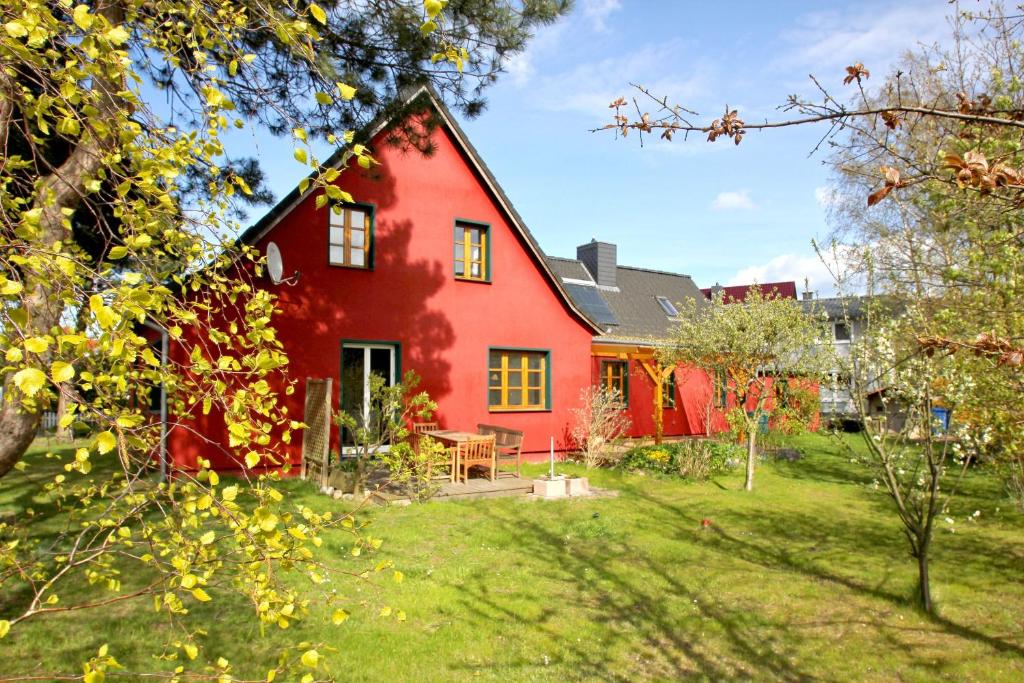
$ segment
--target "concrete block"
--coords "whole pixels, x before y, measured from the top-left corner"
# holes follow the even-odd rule
[[[567,494],[566,479],[557,477],[553,479],[542,478],[533,480],[533,494],[547,499],[556,498],[564,498]]]
[[[582,496],[589,495],[589,487],[588,478],[584,477],[573,477],[565,479],[566,487],[566,494],[570,496]]]

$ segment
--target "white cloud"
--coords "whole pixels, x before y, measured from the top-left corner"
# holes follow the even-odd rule
[[[804,291],[805,279],[810,290],[820,297],[835,296],[837,291],[836,275],[844,281],[842,288],[846,293],[855,293],[863,290],[863,282],[851,271],[854,261],[854,254],[850,247],[838,244],[833,251],[824,251],[824,260],[816,254],[805,254],[791,253],[779,255],[762,264],[747,267],[740,270],[727,280],[726,285],[745,285],[753,283],[792,281],[796,283],[798,292]]]
[[[604,33],[608,31],[608,27],[606,22],[609,16],[621,8],[621,4],[620,0],[585,0],[582,4],[582,11],[584,16],[588,21],[595,32]]]
[[[680,64],[686,51],[683,41],[673,40],[664,43],[650,44],[631,52],[592,62],[581,63],[566,71],[539,76],[530,83],[531,101],[537,106],[549,111],[581,113],[605,123],[612,119],[608,104],[621,96],[631,97],[636,95],[641,108],[655,109],[656,105],[652,102],[645,104],[642,97],[630,84],[640,77],[652,93],[670,93],[675,101],[691,107],[693,99],[706,92],[713,76],[713,66],[701,60],[694,60],[692,69],[684,76],[666,73],[666,65]]]
[[[844,67],[860,61],[872,72],[873,78],[867,82],[881,81],[893,63],[905,52],[923,44],[931,44],[949,35],[950,29],[946,17],[957,9],[947,3],[929,0],[870,7],[859,4],[848,9],[816,11],[799,17],[794,26],[783,33],[781,39],[791,47],[777,61],[780,66],[811,70],[822,79],[826,87],[836,86],[845,74]]]
[[[754,210],[756,205],[749,195],[749,191],[745,189],[736,191],[726,191],[718,193],[712,202],[711,206],[712,210],[721,211]]]
[[[775,257],[766,263],[741,269],[727,281],[727,285],[746,285],[756,282],[760,283],[786,281],[793,281],[797,283],[798,291],[803,291],[804,279],[807,278],[811,291],[827,290],[828,294],[835,290],[831,275],[826,267],[816,255],[783,254]]]

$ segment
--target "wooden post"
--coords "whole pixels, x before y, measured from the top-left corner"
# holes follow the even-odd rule
[[[664,389],[663,384],[669,373],[674,371],[674,366],[664,368],[652,366],[648,360],[641,360],[640,364],[648,374],[654,384],[654,391],[653,414],[655,425],[655,444],[660,445],[663,440],[663,411]]]

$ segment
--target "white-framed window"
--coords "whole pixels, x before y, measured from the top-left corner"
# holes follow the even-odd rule
[[[381,342],[343,341],[341,350],[340,379],[340,408],[354,417],[360,425],[366,425],[370,423],[373,411],[381,409],[371,401],[371,376],[376,375],[382,378],[386,386],[394,386],[398,379],[399,348],[397,343]],[[340,435],[343,454],[353,452],[354,441],[347,429],[342,429]]]

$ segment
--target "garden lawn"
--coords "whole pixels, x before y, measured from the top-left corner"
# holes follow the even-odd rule
[[[369,562],[390,558],[405,576],[399,584],[385,571],[365,582],[339,574],[322,587],[297,578],[314,606],[312,617],[286,631],[270,630],[263,637],[243,605],[218,598],[200,607],[209,626],[205,644],[211,654],[232,660],[237,675],[261,676],[276,647],[305,639],[331,645],[327,671],[344,681],[514,680],[519,681],[728,679],[787,680],[1024,680],[1024,518],[1014,511],[995,480],[982,471],[969,471],[949,512],[956,525],[939,524],[931,573],[940,616],[928,619],[909,604],[916,571],[887,498],[835,442],[821,435],[792,440],[806,455],[798,462],[767,462],[758,467],[754,493],[742,492],[740,472],[698,485],[664,477],[605,471],[590,472],[591,483],[617,496],[549,502],[507,498],[371,509],[361,515],[384,544]],[[147,602],[89,614],[65,615],[17,627],[0,646],[0,672],[80,671],[78,663],[104,643],[129,669],[168,666],[147,658],[165,626]],[[362,571],[369,558],[350,556],[351,537],[339,530],[326,536],[322,551],[328,564],[342,571]],[[27,496],[22,473],[0,480],[0,514],[46,503]],[[319,509],[346,509],[294,479],[283,484],[297,502]],[[323,596],[336,590],[353,616],[334,626]],[[45,466],[37,453],[30,472]],[[393,608],[390,616],[379,616],[383,605]]]

